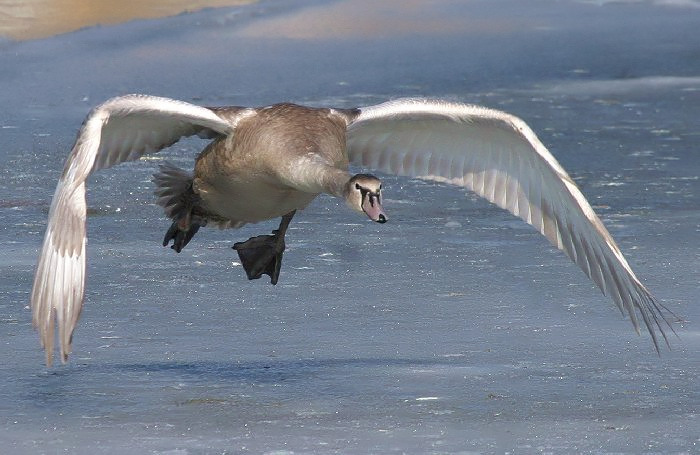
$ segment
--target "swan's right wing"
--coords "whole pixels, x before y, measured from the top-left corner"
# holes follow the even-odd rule
[[[91,111],[82,126],[65,166],[55,191],[49,213],[48,223],[35,275],[31,296],[33,324],[40,334],[41,341],[46,351],[47,365],[52,363],[55,317],[58,323],[61,358],[64,363],[70,351],[72,335],[82,307],[85,281],[86,215],[85,180],[93,171],[138,158],[147,153],[156,152],[177,142],[181,137],[199,134],[206,136],[230,134],[235,125],[209,109],[171,99],[139,95],[129,95],[111,99]]]
[[[574,182],[528,126],[520,119],[506,113],[477,106],[446,102],[440,100],[404,99],[344,112],[348,120],[347,142],[349,160],[356,164],[390,173],[446,182],[467,188],[519,217],[542,233],[553,245],[562,250],[590,277],[605,294],[610,296],[622,312],[629,315],[635,327],[639,331],[638,313],[643,320],[658,350],[657,330],[666,338],[661,322],[665,322],[661,306],[638,279],[615,242]]]

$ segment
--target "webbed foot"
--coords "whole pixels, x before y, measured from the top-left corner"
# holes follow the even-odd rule
[[[242,264],[249,280],[262,278],[263,273],[271,277],[271,284],[276,285],[278,281],[285,245],[284,239],[288,226],[294,216],[295,210],[283,216],[278,229],[273,231],[272,235],[262,235],[251,238],[244,242],[235,243],[232,248],[237,251]]]
[[[264,273],[271,277],[271,284],[275,285],[278,281],[282,259],[285,247],[284,238],[276,235],[262,235],[251,238],[244,242],[235,243],[232,248],[237,251],[242,264],[249,280],[257,279],[261,278]]]
[[[179,221],[175,221],[168,230],[165,235],[163,242],[163,246],[167,246],[172,239],[173,241],[171,248],[178,253],[185,247],[194,236],[200,228],[200,224],[196,223],[191,223],[188,228],[184,229]]]

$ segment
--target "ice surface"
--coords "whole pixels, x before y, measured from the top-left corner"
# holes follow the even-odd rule
[[[700,16],[695,2],[579,2],[575,1],[287,2],[273,0],[253,5],[89,29],[44,40],[0,43],[1,232],[4,245],[0,286],[0,453],[28,453],[698,453],[700,449],[700,345],[698,287],[700,272]],[[128,91],[156,94],[212,105],[260,105],[283,100],[344,107],[368,104],[402,96],[433,96],[478,103],[512,112],[526,120],[578,183],[619,243],[636,272],[663,303],[690,322],[677,325],[671,351],[656,357],[649,336],[637,337],[631,326],[570,261],[522,222],[456,188],[402,178],[384,177],[390,222],[379,226],[357,217],[338,201],[323,196],[292,222],[279,286],[247,281],[230,245],[275,227],[269,222],[234,231],[203,230],[179,256],[158,243],[169,224],[155,205],[150,177],[163,157],[189,167],[202,141],[187,141],[156,157],[97,173],[89,182],[89,230],[87,299],[69,364],[46,370],[27,306],[34,265],[55,183],[82,119],[94,104]],[[339,11],[351,18],[358,32],[337,20]]]

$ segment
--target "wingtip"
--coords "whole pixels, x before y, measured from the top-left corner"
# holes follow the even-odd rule
[[[45,361],[47,368],[51,368],[53,363],[53,354],[51,349],[45,349]]]

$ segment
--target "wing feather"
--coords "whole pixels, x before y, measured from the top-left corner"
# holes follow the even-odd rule
[[[523,121],[507,113],[477,106],[421,99],[402,99],[360,109],[360,113],[349,123],[347,135],[348,155],[351,162],[389,173],[451,183],[465,187],[519,217],[534,227],[583,270],[585,274],[629,316],[635,328],[639,332],[638,312],[652,337],[655,347],[659,349],[656,330],[666,339],[662,322],[672,329],[662,312],[663,307],[656,301],[634,273],[611,236],[567,173]],[[410,160],[391,159],[397,152],[403,157],[411,156]]]
[[[135,160],[147,153],[155,152],[176,142],[182,137],[196,134],[227,135],[234,129],[231,120],[222,118],[212,110],[176,100],[140,95],[127,95],[109,100],[92,110],[83,124],[66,163],[52,200],[46,231],[36,270],[31,296],[33,323],[39,332],[48,365],[52,362],[55,320],[58,324],[61,359],[65,363],[70,352],[72,335],[82,307],[85,282],[86,215],[85,180],[91,172],[130,160]]]

